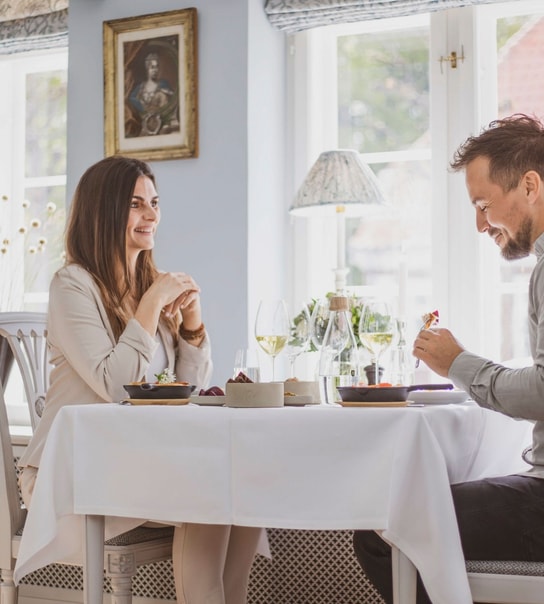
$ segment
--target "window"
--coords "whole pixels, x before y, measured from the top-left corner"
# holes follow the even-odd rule
[[[4,147],[0,152],[2,171],[0,175],[0,273],[3,285],[0,297],[0,310],[46,310],[47,293],[52,273],[62,264],[63,234],[65,218],[67,50],[43,54],[15,55],[0,58],[0,75],[6,92],[0,100],[0,109],[3,116],[0,131]]]
[[[391,209],[348,221],[347,263],[351,267],[347,282],[352,290],[362,296],[378,295],[389,298],[398,309],[398,289],[401,267],[408,266],[408,294],[407,298],[408,342],[414,338],[422,314],[439,307],[443,325],[451,328],[468,348],[497,360],[528,355],[526,315],[528,277],[535,258],[512,262],[502,261],[494,242],[476,232],[474,213],[466,193],[463,174],[451,174],[447,167],[456,148],[469,134],[476,133],[495,118],[518,112],[543,116],[544,72],[535,49],[544,32],[544,10],[535,0],[522,1],[454,9],[426,15],[320,28],[291,36],[291,92],[294,129],[294,191],[321,150],[337,148],[355,148],[375,172]],[[333,289],[332,271],[335,259],[335,231],[324,219],[313,218],[293,220],[295,271],[294,299],[317,297]],[[455,70],[447,59],[454,50],[459,58]]]
[[[67,50],[51,52],[0,56],[0,78],[3,84],[4,93],[0,98],[0,139],[3,143],[0,153],[0,281],[0,311],[45,311],[47,307],[49,283],[54,272],[63,262],[63,234],[65,221]],[[18,369],[13,369],[5,391],[10,425],[31,426]]]

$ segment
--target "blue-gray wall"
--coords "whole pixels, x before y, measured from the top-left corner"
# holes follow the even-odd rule
[[[253,344],[253,322],[259,298],[274,294],[286,295],[287,267],[285,232],[288,221],[284,182],[285,132],[285,63],[284,36],[269,27],[262,9],[263,0],[201,0],[190,2],[160,0],[71,0],[69,14],[68,155],[68,194],[70,198],[80,176],[87,167],[104,156],[103,71],[102,21],[196,6],[198,14],[199,158],[152,162],[161,198],[162,218],[155,251],[156,262],[161,269],[189,272],[201,286],[204,319],[211,334],[215,367],[213,383],[222,384],[231,374],[235,348]]]

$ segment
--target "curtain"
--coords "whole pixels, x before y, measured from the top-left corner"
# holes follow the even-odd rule
[[[17,52],[64,46],[67,46],[68,32],[68,0],[1,0],[0,5],[0,54],[8,54]]]
[[[287,33],[292,33],[326,25],[346,23],[375,19],[405,16],[471,5],[493,3],[501,0],[266,0],[265,7],[265,12],[271,24],[278,29]]]

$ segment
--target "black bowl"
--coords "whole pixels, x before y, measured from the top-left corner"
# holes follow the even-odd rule
[[[196,385],[170,384],[162,384],[144,383],[139,384],[125,385],[123,386],[131,398],[136,399],[184,399],[189,398],[190,394],[195,390]]]

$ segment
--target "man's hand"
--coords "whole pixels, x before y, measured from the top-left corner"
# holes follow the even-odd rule
[[[413,355],[417,358],[426,363],[428,367],[442,377],[448,377],[449,370],[454,360],[464,349],[448,329],[440,328],[432,328],[418,333],[413,346]]]

